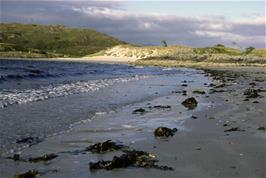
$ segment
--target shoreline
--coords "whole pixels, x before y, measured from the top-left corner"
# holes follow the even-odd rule
[[[8,58],[0,57],[0,60],[16,60],[41,61],[47,61],[64,62],[76,62],[93,63],[98,63],[115,64],[129,64],[136,61],[138,59],[134,58],[125,58],[105,56],[97,56],[93,57],[89,57],[71,58]]]
[[[248,67],[265,68],[266,70],[266,64],[256,63],[228,63],[208,62],[204,62],[184,61],[162,60],[143,60],[135,58],[127,57],[123,57],[103,56],[95,56],[91,57],[69,58],[8,58],[0,57],[0,60],[21,60],[46,61],[67,62],[76,62],[93,63],[114,64],[124,64],[140,66],[147,66],[168,67],[175,67],[196,68],[200,68],[198,69],[205,68],[250,68]]]

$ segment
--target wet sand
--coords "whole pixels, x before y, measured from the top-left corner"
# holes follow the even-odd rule
[[[265,127],[266,115],[265,109],[266,105],[266,83],[265,72],[264,68],[244,69],[206,70],[205,75],[210,81],[188,81],[177,84],[184,85],[170,94],[129,105],[107,113],[99,113],[91,120],[85,121],[73,127],[66,133],[48,138],[43,142],[25,149],[21,153],[21,157],[36,156],[51,153],[57,153],[59,157],[47,162],[32,163],[15,161],[7,159],[1,159],[1,177],[11,177],[15,174],[22,173],[34,169],[38,170],[42,173],[41,177],[76,177],[80,178],[87,177],[190,177],[200,177],[204,178],[215,177],[239,177],[243,178],[256,177],[261,178],[265,177],[266,138],[265,131],[257,129],[261,127]],[[88,152],[81,154],[66,151],[81,150],[94,143],[107,140],[119,141],[133,149],[142,150],[156,155],[159,165],[166,165],[174,169],[174,171],[132,167],[110,170],[102,170],[90,171],[88,163],[103,160],[109,160],[115,155],[122,155],[121,151],[110,152],[102,154],[95,154]],[[173,137],[160,139],[154,137],[153,130],[160,126],[179,129]],[[180,104],[184,99],[194,96],[198,102],[198,106],[191,111]],[[248,97],[243,93],[249,88],[260,89],[259,97],[246,99]],[[147,111],[142,114],[131,114],[134,109],[143,108]],[[203,90],[207,94],[194,94],[193,90]],[[157,105],[172,107],[167,109],[153,108]],[[237,127],[240,131],[224,132],[226,130]],[[182,96],[181,90],[187,90],[187,96]]]

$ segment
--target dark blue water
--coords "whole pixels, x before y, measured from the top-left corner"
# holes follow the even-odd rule
[[[39,61],[19,60],[0,60],[0,89],[14,89],[37,88],[44,85],[66,83],[77,81],[103,79],[117,78],[122,77],[129,77],[137,75],[151,75],[166,74],[170,74],[174,72],[173,70],[169,70],[165,71],[160,68],[156,67],[152,67],[138,68],[129,65],[107,64],[88,63],[70,62]]]

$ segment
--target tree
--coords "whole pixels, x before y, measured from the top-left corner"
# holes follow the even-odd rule
[[[166,41],[164,40],[162,40],[161,43],[163,47],[167,47],[168,46]]]
[[[226,47],[222,44],[217,44],[216,47]]]
[[[246,47],[245,53],[248,54],[254,50],[255,48],[251,46],[247,48]]]

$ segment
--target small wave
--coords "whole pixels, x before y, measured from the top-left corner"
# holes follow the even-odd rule
[[[134,127],[134,126],[126,124],[125,124],[121,126],[124,128],[129,129],[135,128]]]
[[[164,68],[161,70],[166,71],[170,71],[175,69],[173,68]]]
[[[51,98],[59,97],[64,96],[81,93],[92,92],[96,91],[102,88],[113,85],[117,83],[133,81],[136,81],[141,79],[150,78],[151,76],[144,75],[142,76],[138,76],[137,74],[137,76],[126,78],[105,79],[99,80],[95,80],[83,82],[79,82],[67,84],[63,84],[56,86],[51,85],[47,86],[41,87],[38,89],[34,89],[16,90],[18,89],[6,90],[0,91],[0,108],[2,108],[15,104],[20,104],[45,100]]]
[[[96,112],[95,115],[103,115],[107,114],[107,112]]]

